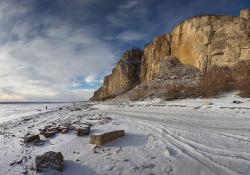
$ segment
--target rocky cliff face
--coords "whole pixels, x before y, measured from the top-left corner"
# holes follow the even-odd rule
[[[247,19],[239,17],[217,16],[204,16],[200,17],[196,17],[189,20],[176,27],[172,33],[172,37],[171,48],[172,54],[179,58],[182,63],[192,65],[200,69],[205,69],[210,67],[214,65],[222,66],[223,65],[228,66],[232,66],[241,60],[249,59],[250,53],[250,21]]]
[[[191,65],[201,70],[209,68],[215,65],[220,66],[232,66],[241,61],[250,59],[250,10],[241,10],[241,17],[221,16],[199,16],[191,18],[176,26],[172,32],[158,37],[149,45],[145,48],[141,68],[141,80],[146,81],[151,80],[157,77],[159,73],[159,69],[161,60],[170,55],[177,57],[182,63]]]
[[[143,52],[139,49],[133,49],[131,50],[126,52],[122,57],[115,67],[112,71],[112,74],[104,78],[104,82],[102,87],[95,92],[93,97],[90,99],[95,101],[110,99],[122,94],[130,90],[138,84],[139,84],[140,80],[139,75],[140,77],[140,68],[141,58],[143,54]]]
[[[105,78],[104,85],[94,95],[92,99],[97,100],[103,99],[107,97],[113,97],[124,93],[131,89],[141,82],[149,81],[161,76],[164,71],[162,64],[167,57],[172,56],[178,58],[181,63],[190,65],[201,70],[208,69],[213,66],[233,66],[241,61],[250,60],[250,10],[242,10],[239,17],[227,16],[198,16],[191,18],[176,26],[171,33],[162,35],[155,38],[155,39],[152,43],[145,47],[142,58],[138,64],[134,65],[125,65],[122,60],[127,58],[122,58],[113,71],[111,75]],[[126,70],[124,74],[124,67],[128,66]]]

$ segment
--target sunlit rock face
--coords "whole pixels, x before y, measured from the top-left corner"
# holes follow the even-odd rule
[[[92,96],[91,100],[103,100],[113,98],[118,95],[120,95],[130,90],[138,84],[140,83],[140,77],[139,79],[140,71],[141,58],[143,54],[142,50],[137,49],[133,49],[131,50],[126,52],[122,57],[115,67],[112,71],[112,74],[105,77],[104,82],[102,87],[95,92],[93,98]]]
[[[182,63],[191,65],[201,70],[209,68],[215,65],[220,66],[232,66],[241,61],[250,59],[250,10],[241,10],[241,17],[223,16],[198,16],[191,18],[176,26],[172,32],[158,37],[144,49],[144,54],[141,67],[141,81],[147,81],[156,78],[159,74],[160,61],[170,55],[177,57]]]
[[[248,19],[240,17],[218,16],[202,16],[200,17],[195,17],[182,23],[173,30],[172,35],[171,49],[172,53],[171,54],[179,58],[182,63],[192,65],[200,69],[208,68],[215,65],[222,66],[232,66],[240,61],[249,59],[250,51],[250,24]]]
[[[141,72],[141,76],[140,74],[141,81],[146,81],[151,80],[155,78],[159,75],[160,65],[161,60],[165,58],[170,55],[171,55],[171,36],[168,34],[164,34],[166,35],[163,35],[156,37],[154,41],[145,47],[144,52],[143,59],[142,57]]]
[[[216,66],[226,66],[231,67],[242,61],[250,60],[250,10],[241,10],[240,16],[222,16],[218,15],[202,16],[196,16],[189,19],[176,26],[171,33],[161,35],[156,37],[153,42],[147,45],[140,57],[130,56],[125,53],[112,72],[113,73],[105,78],[103,86],[98,90],[97,90],[91,100],[101,100],[113,97],[126,93],[140,83],[152,80],[162,75],[162,71],[166,71],[162,64],[170,56],[177,58],[182,64],[186,64],[194,67],[201,71]]]

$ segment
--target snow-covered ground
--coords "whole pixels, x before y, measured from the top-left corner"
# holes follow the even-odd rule
[[[117,104],[99,103],[84,104],[80,105],[82,111],[72,111],[70,107],[45,113],[33,115],[16,121],[11,121],[0,124],[0,174],[12,175],[25,173],[28,174],[36,174],[34,171],[30,170],[30,166],[34,165],[35,156],[50,150],[58,152],[59,150],[64,155],[65,163],[65,168],[62,173],[51,170],[46,171],[40,174],[52,175],[113,174],[147,174],[206,175],[217,174],[217,175],[246,174],[250,174],[250,99],[243,99],[239,98],[233,94],[228,94],[219,98],[206,100],[207,99],[188,99],[164,102],[158,99],[135,102],[129,102]],[[56,125],[70,122],[76,125],[80,125],[86,122],[90,122],[94,124],[91,128],[91,133],[98,133],[118,129],[125,129],[126,135],[108,144],[101,148],[94,149],[94,145],[89,144],[89,136],[83,137],[77,137],[73,132],[66,134],[58,134],[54,137],[50,139],[41,138],[48,141],[43,146],[26,146],[22,144],[22,138],[27,132],[38,133],[39,128],[42,128],[47,125]],[[10,166],[9,164],[19,159],[24,158],[21,163]],[[111,121],[102,122],[105,117],[112,117]],[[233,103],[233,100],[238,100],[243,103],[237,104]]]

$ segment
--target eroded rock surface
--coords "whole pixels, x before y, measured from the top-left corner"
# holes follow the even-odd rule
[[[103,145],[120,137],[126,136],[125,135],[125,131],[123,130],[116,130],[114,131],[108,132],[101,134],[91,135],[90,142],[90,144],[94,144],[98,146],[102,146]]]
[[[39,134],[31,135],[32,134],[27,134],[24,138],[24,143],[32,143],[39,142],[40,141],[40,137]]]
[[[42,171],[46,169],[51,168],[59,171],[63,171],[64,166],[63,165],[63,160],[64,160],[63,156],[60,152],[56,152],[50,151],[43,154],[44,155],[36,156],[35,161],[36,170],[39,172],[40,171]]]
[[[130,50],[125,53],[112,71],[112,74],[106,77],[105,76],[104,82],[102,87],[95,92],[93,98],[92,96],[92,100],[103,100],[113,98],[118,95],[120,95],[126,92],[131,89],[136,85],[139,84],[140,80],[139,75],[140,77],[140,65],[142,54],[143,54],[141,50],[137,49],[133,50]]]
[[[164,34],[155,38],[153,42],[147,45],[144,49],[142,57],[133,61],[138,61],[137,64],[128,64],[125,60],[129,58],[126,53],[114,69],[111,75],[105,78],[103,85],[94,95],[90,100],[103,100],[112,98],[124,94],[140,84],[145,82],[154,80],[163,76],[169,67],[166,66],[166,61],[170,56],[177,58],[183,64],[192,66],[200,71],[208,69],[214,66],[226,66],[230,67],[234,66],[240,62],[250,60],[250,10],[242,10],[239,16],[223,16],[219,15],[203,16],[196,16],[189,19],[176,26],[171,33]]]

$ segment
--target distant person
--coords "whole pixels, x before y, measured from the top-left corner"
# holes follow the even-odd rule
[[[45,107],[46,109],[47,111],[47,106]]]

